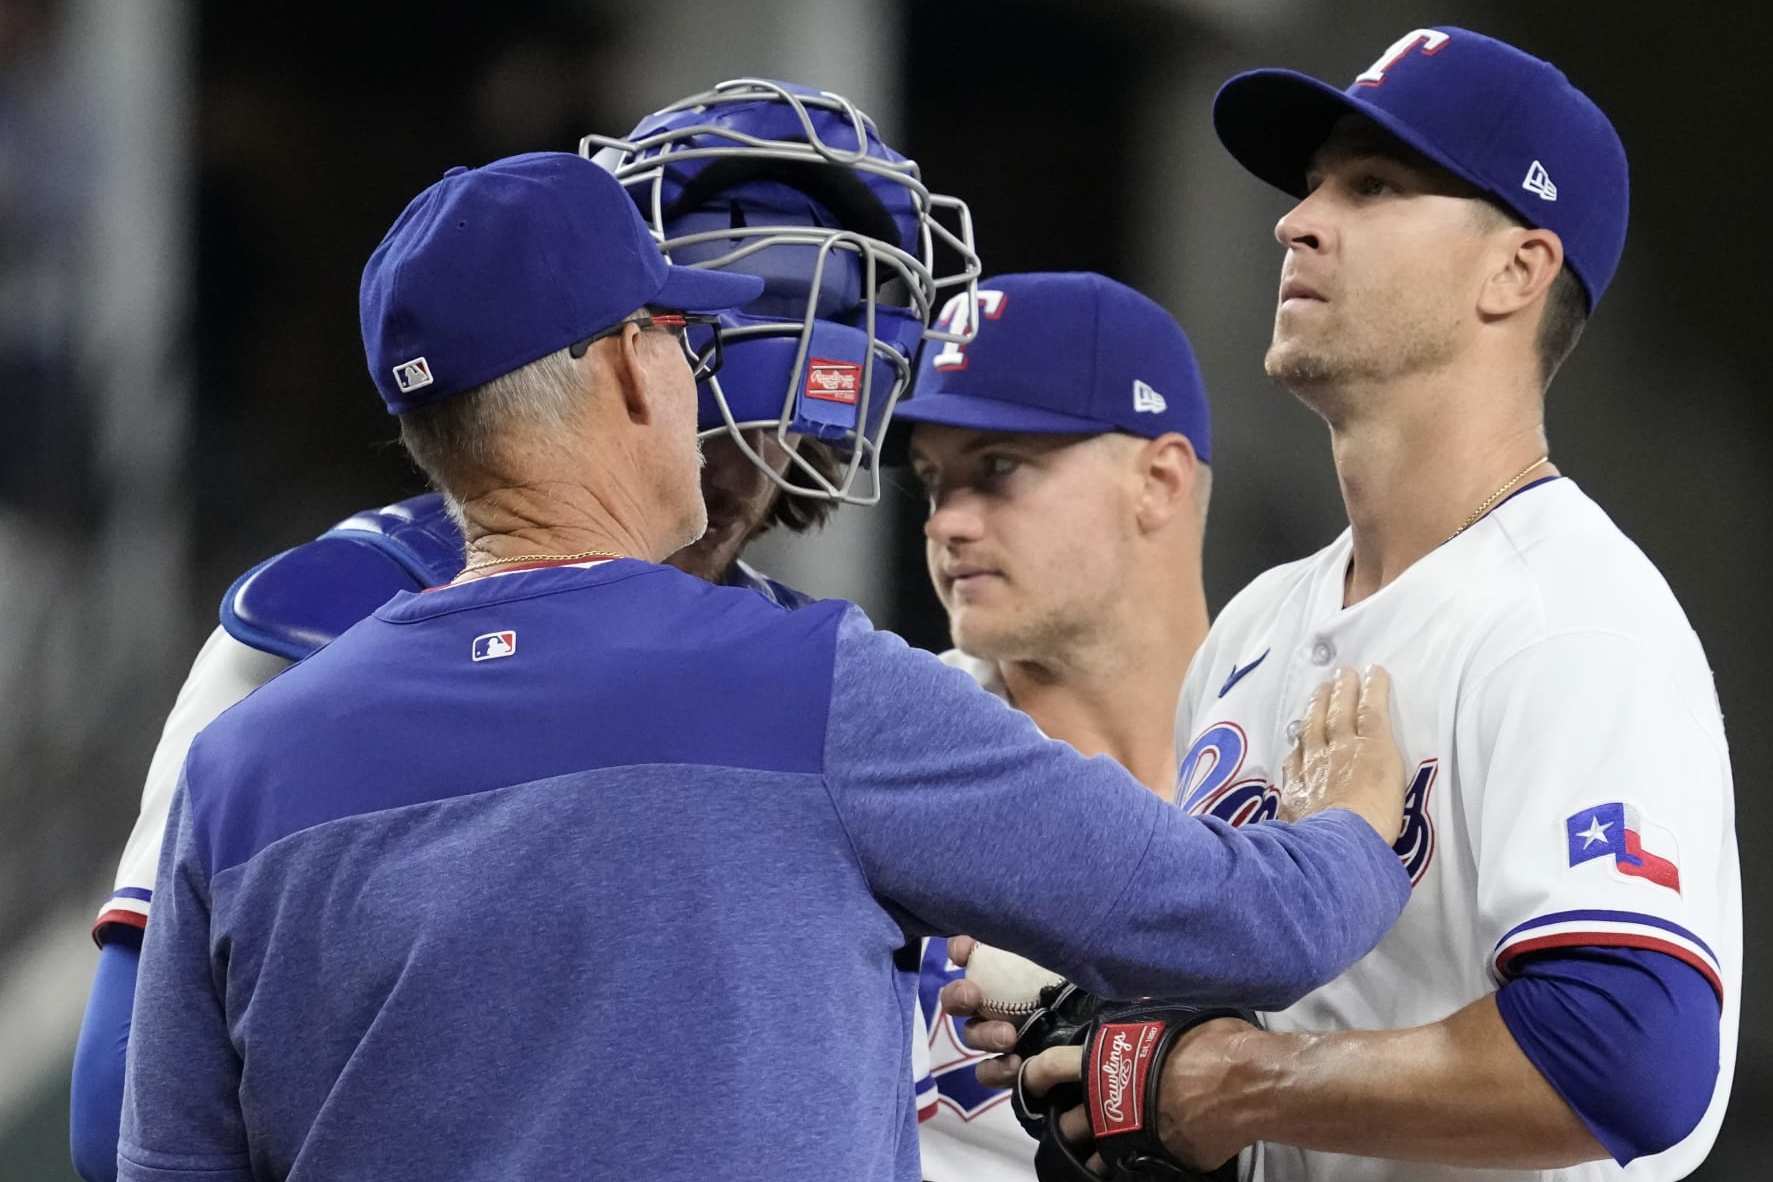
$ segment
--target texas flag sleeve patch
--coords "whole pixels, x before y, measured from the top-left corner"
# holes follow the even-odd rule
[[[1575,867],[1599,858],[1611,858],[1615,869],[1622,875],[1642,879],[1680,893],[1680,880],[1673,837],[1667,831],[1648,823],[1634,806],[1621,802],[1609,802],[1587,808],[1566,819],[1569,865]]]

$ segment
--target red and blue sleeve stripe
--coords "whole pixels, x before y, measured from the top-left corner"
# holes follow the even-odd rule
[[[1688,964],[1703,976],[1722,1002],[1724,994],[1722,969],[1717,955],[1703,939],[1676,923],[1650,914],[1614,910],[1588,909],[1548,913],[1517,925],[1499,940],[1492,955],[1497,976],[1504,982],[1515,975],[1515,963],[1525,956],[1562,948],[1597,947],[1634,948],[1664,953]]]
[[[153,892],[149,889],[127,887],[117,889],[101,910],[94,923],[91,933],[95,943],[102,947],[107,943],[108,934],[113,925],[120,925],[140,931],[146,927]]]
[[[939,1095],[937,1081],[931,1073],[926,1072],[915,1082],[915,1091],[918,1119],[920,1123],[933,1117],[937,1111]]]

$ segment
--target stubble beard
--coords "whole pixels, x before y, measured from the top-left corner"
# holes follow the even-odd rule
[[[760,504],[743,503],[719,490],[710,491],[704,483],[702,490],[705,519],[704,528],[695,542],[672,556],[668,565],[710,582],[721,583],[738,561],[749,542],[761,533],[763,524],[780,493],[776,493]],[[725,528],[737,518],[737,529]]]
[[[741,535],[719,540],[710,537],[705,529],[696,541],[680,550],[668,560],[668,564],[686,573],[712,583],[722,582],[737,560],[748,539]]]
[[[1340,420],[1350,408],[1347,401],[1355,390],[1440,367],[1457,352],[1451,331],[1424,318],[1406,318],[1393,333],[1374,334],[1371,340],[1356,339],[1348,332],[1321,334],[1317,340],[1281,339],[1278,329],[1264,360],[1265,374],[1331,423]]]
[[[978,618],[972,623],[963,622],[955,630],[955,644],[971,656],[995,662],[1026,662],[1050,667],[1071,664],[1071,655],[1089,643],[1097,629],[1090,611],[1061,605],[1047,605],[1028,615],[1003,613],[999,619]]]

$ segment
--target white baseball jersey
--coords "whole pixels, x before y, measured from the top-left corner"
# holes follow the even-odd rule
[[[919,1085],[919,1130],[923,1177],[930,1182],[1029,1182],[1035,1177],[1034,1160],[1037,1144],[1023,1129],[1011,1110],[1008,1090],[987,1088],[977,1082],[976,1066],[992,1055],[969,1048],[960,1034],[963,1023],[941,1009],[935,997],[941,986],[964,974],[946,955],[946,940],[926,941],[919,995],[923,1015],[934,1013],[937,1019],[928,1026],[928,1048],[914,1047],[913,1066]],[[942,654],[941,661],[968,673],[986,690],[1007,700],[1007,688],[995,662],[981,660],[955,649]],[[1249,1177],[1251,1154],[1243,1155],[1242,1176]]]
[[[1278,772],[1311,692],[1336,665],[1383,664],[1393,676],[1393,723],[1411,781],[1399,850],[1416,887],[1397,925],[1371,954],[1269,1023],[1278,1031],[1398,1028],[1435,1022],[1500,987],[1515,956],[1559,946],[1620,945],[1663,951],[1692,965],[1717,988],[1722,1002],[1719,1075],[1706,1117],[1680,1145],[1622,1168],[1610,1160],[1554,1171],[1468,1170],[1263,1147],[1265,1182],[1408,1182],[1681,1178],[1702,1160],[1715,1138],[1728,1099],[1736,1047],[1741,955],[1740,891],[1728,754],[1712,676],[1697,638],[1659,572],[1572,480],[1557,477],[1529,486],[1358,605],[1342,607],[1352,538],[1346,533],[1318,555],[1265,573],[1225,608],[1192,664],[1178,712],[1179,803],[1240,823],[1274,816]]]
[[[288,660],[250,648],[218,627],[203,645],[167,719],[144,784],[140,814],[126,844],[115,879],[113,895],[101,909],[94,930],[116,923],[144,927],[148,916],[170,805],[187,752],[195,735],[219,715],[290,665]]]
[[[914,1049],[914,1070],[920,1055],[925,1055],[931,1081],[920,1090],[919,1130],[923,1177],[931,1182],[1031,1182],[1036,1142],[1025,1133],[1011,1111],[1007,1090],[985,1088],[976,1081],[976,1066],[991,1055],[970,1049],[960,1037],[964,1020],[956,1020],[935,1003],[935,994],[943,984],[963,974],[946,956],[946,940],[933,940],[926,943],[920,998],[926,1018],[932,1012],[927,1048]],[[945,663],[968,672],[984,688],[1002,698],[1008,694],[996,665],[952,649],[940,657]]]

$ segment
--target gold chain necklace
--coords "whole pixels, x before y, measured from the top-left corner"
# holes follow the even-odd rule
[[[535,554],[493,559],[485,559],[465,565],[455,579],[479,570],[508,565],[514,565],[529,562],[545,562],[553,564],[564,564],[579,561],[598,559],[618,560],[626,556],[612,552],[597,550],[589,550],[565,555]]]
[[[1535,460],[1512,477],[1482,502],[1470,516],[1441,543],[1443,545],[1457,537],[1477,522],[1502,498],[1533,470],[1549,461],[1549,453]]]

